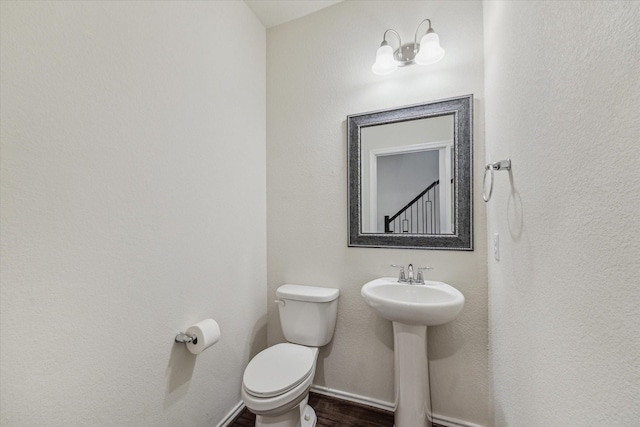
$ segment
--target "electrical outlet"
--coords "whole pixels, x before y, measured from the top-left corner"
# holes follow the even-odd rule
[[[499,235],[498,233],[494,233],[493,236],[493,245],[494,257],[496,261],[499,261],[500,259],[499,242]]]

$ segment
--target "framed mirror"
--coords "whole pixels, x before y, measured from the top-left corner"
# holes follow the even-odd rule
[[[472,114],[473,94],[460,97],[386,110],[347,116],[348,160],[349,247],[378,247],[424,249],[473,250],[472,209]]]

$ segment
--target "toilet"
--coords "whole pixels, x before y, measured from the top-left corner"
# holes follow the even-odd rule
[[[256,415],[255,427],[312,427],[316,425],[316,413],[307,403],[310,387],[314,378],[319,349],[331,341],[335,328],[339,290],[332,288],[285,284],[278,288],[276,294],[278,299],[281,327],[287,342],[274,345],[262,351],[250,361],[244,372],[241,394],[243,402],[250,411]]]

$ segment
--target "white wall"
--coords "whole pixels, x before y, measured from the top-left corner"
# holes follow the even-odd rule
[[[268,29],[267,69],[268,295],[272,302],[277,287],[285,282],[337,287],[341,290],[337,328],[333,342],[321,352],[315,384],[386,401],[393,401],[393,345],[391,323],[380,318],[365,305],[360,295],[360,287],[371,279],[395,274],[389,263],[430,265],[436,268],[428,277],[451,283],[465,294],[467,302],[461,317],[449,325],[429,328],[429,340],[434,412],[482,424],[488,422],[486,240],[484,207],[480,198],[481,166],[484,160],[482,6],[480,2],[454,2],[346,1],[295,21]],[[347,177],[346,116],[352,114],[441,99],[474,93],[475,208],[474,212],[475,252],[354,248],[347,248]],[[412,37],[420,20],[430,17],[448,54],[441,62],[426,70],[416,66],[400,70],[389,76],[375,76],[370,69],[384,31],[392,27],[407,39]],[[269,304],[269,343],[283,341],[275,304]]]
[[[242,371],[251,354],[266,343],[265,63],[265,29],[242,2],[1,2],[1,228],[1,338],[0,424],[10,426],[215,426],[238,402]],[[217,345],[196,357],[172,342],[177,332],[206,317],[214,317],[222,328],[222,338]]]
[[[636,426],[640,417],[640,286],[640,191],[640,64],[638,23],[640,19],[640,2],[506,2],[488,2],[484,4],[487,160],[513,159],[513,173],[497,173],[493,199],[488,206],[488,234],[500,233],[501,261],[489,260],[489,299],[491,370],[496,426]]]

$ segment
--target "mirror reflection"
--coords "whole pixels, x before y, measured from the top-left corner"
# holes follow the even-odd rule
[[[452,114],[443,116],[365,127],[361,130],[362,233],[449,234],[453,234],[453,153],[454,122]]]
[[[347,116],[349,199],[349,246],[433,249],[473,250],[472,215],[472,94],[461,97],[381,111],[356,114]]]

